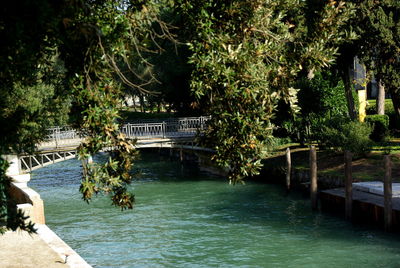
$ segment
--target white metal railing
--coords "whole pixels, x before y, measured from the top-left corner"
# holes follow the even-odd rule
[[[47,152],[39,154],[29,155],[20,155],[19,158],[20,163],[20,167],[23,172],[30,172],[36,169],[55,163],[69,159],[75,158],[77,153],[76,154],[76,150],[69,150],[71,151],[53,152]]]
[[[173,118],[162,120],[164,121],[153,119],[139,120],[129,123],[122,124],[120,131],[128,137],[141,139],[150,138],[161,138],[184,137],[193,137],[196,133],[205,129],[208,121],[212,117],[208,116],[203,116],[199,117]],[[62,140],[66,140],[81,139],[82,137],[77,130],[67,126],[65,127],[56,127],[48,129],[47,142],[58,142]]]
[[[73,139],[77,139],[81,138],[81,137],[76,130],[68,126],[63,126],[65,127],[56,127],[50,128],[48,129],[47,140],[56,140]]]

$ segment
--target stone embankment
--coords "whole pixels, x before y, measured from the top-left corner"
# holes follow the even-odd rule
[[[57,267],[89,268],[91,266],[49,228],[45,224],[44,204],[39,194],[27,185],[30,179],[30,174],[21,172],[18,162],[17,156],[5,156],[10,163],[7,175],[12,178],[12,181],[9,193],[16,205],[18,210],[22,211],[25,216],[29,216],[28,220],[34,223],[37,230],[36,234],[30,235],[25,232],[20,231],[12,232],[7,232],[3,235],[0,235],[0,267],[10,268]]]

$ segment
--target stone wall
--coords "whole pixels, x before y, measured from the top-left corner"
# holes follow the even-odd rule
[[[4,157],[10,162],[10,166],[6,174],[13,179],[9,191],[10,195],[12,199],[17,205],[17,209],[21,210],[25,215],[30,217],[28,220],[38,224],[45,224],[44,205],[43,201],[38,193],[32,189],[27,186],[27,184],[31,178],[30,174],[23,174],[20,168],[18,159],[18,155],[8,155]]]

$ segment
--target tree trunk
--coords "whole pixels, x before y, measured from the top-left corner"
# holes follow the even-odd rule
[[[145,106],[144,97],[141,93],[139,97],[140,101],[140,105],[141,111],[143,114],[145,111]]]
[[[157,113],[160,113],[161,111],[161,102],[158,102],[157,105]]]
[[[352,93],[353,89],[350,76],[350,67],[346,66],[344,70],[342,70],[342,77],[344,84],[345,94],[347,102],[348,111],[350,119],[352,120],[356,120],[357,118],[357,114],[355,106],[354,98]]]
[[[385,90],[383,82],[379,79],[378,82],[378,92],[376,100],[376,111],[378,115],[384,115],[385,113]]]
[[[397,120],[400,120],[400,96],[398,91],[392,87],[390,87],[389,90],[391,97],[395,113]]]

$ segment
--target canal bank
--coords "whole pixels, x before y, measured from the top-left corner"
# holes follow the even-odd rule
[[[351,172],[352,196],[353,201],[351,206],[353,215],[350,217],[352,222],[380,228],[386,228],[384,221],[385,218],[384,211],[383,179],[386,173],[384,166],[384,159],[383,155],[377,154],[371,154],[366,158],[357,159],[349,162]],[[343,155],[324,151],[318,153],[317,161],[318,171],[317,179],[318,191],[318,206],[322,211],[345,217],[346,208],[345,201],[345,167]],[[310,196],[311,174],[310,169],[309,148],[298,148],[291,153],[294,160],[290,169],[290,186],[291,190],[299,190],[306,196]],[[264,167],[260,175],[256,179],[285,186],[287,183],[287,162],[285,158],[285,152],[283,151],[276,155],[264,160]],[[399,189],[400,169],[398,165],[394,164],[391,168],[391,173],[394,181],[392,185],[393,189],[393,197],[391,198],[392,210],[391,217],[392,221],[390,229],[396,232],[400,232],[400,198]],[[392,153],[391,158],[394,163],[398,162],[400,155]]]
[[[375,225],[383,229],[385,225],[384,204],[384,198],[382,194],[372,193],[367,190],[353,190],[352,195],[352,214],[351,221],[360,224],[368,224]],[[322,211],[327,212],[332,212],[344,216],[345,214],[345,188],[333,188],[335,189],[324,190],[319,193],[319,197]],[[391,212],[392,222],[391,231],[400,232],[400,198],[397,196],[392,198],[392,214]],[[357,185],[357,183],[353,183],[353,187]],[[398,184],[394,184],[395,188]],[[377,183],[383,184],[379,182],[373,182]]]
[[[38,233],[30,235],[26,232],[18,231],[15,232],[9,231],[0,236],[0,267],[5,268],[36,268],[40,267],[53,268],[67,267],[76,268],[88,268],[92,267],[68,245],[53,232],[48,226],[41,224],[36,224],[37,232]]]
[[[33,222],[36,233],[32,234],[22,231],[7,231],[4,235],[0,235],[0,267],[18,268],[39,267],[60,267],[87,268],[92,267],[83,259],[45,224],[44,202],[39,194],[27,185],[31,178],[31,174],[21,172],[17,157],[8,156],[10,164],[7,174],[12,180],[8,189],[11,199],[18,210],[28,217],[26,221]]]

